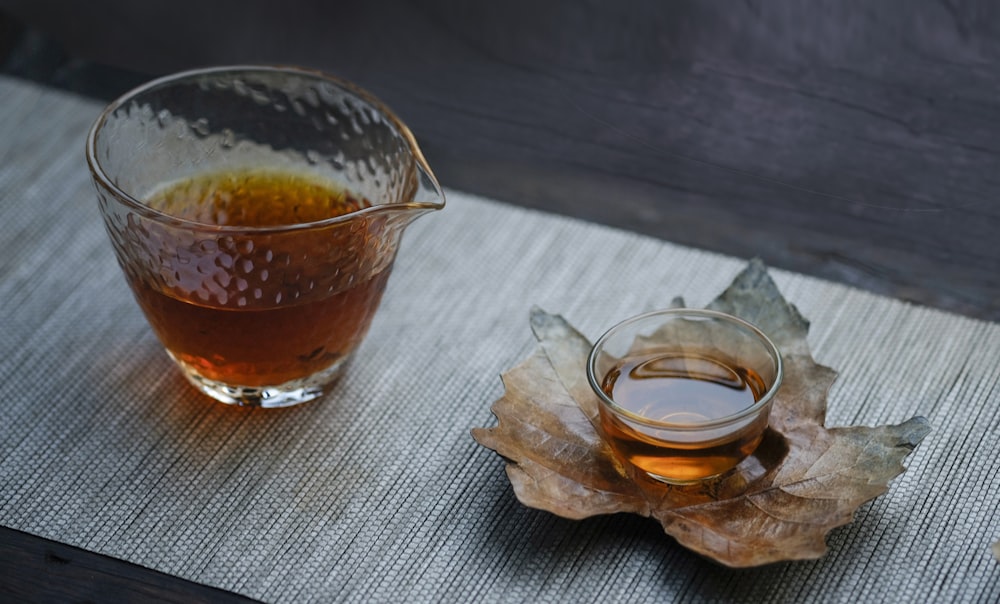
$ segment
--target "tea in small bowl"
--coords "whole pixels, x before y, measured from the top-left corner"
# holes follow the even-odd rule
[[[777,348],[764,333],[742,319],[716,311],[688,309],[672,309],[643,314],[614,326],[595,343],[587,364],[588,380],[599,398],[602,428],[615,454],[653,478],[669,484],[689,484],[715,477],[732,469],[755,450],[763,438],[773,398],[782,381],[782,360]]]

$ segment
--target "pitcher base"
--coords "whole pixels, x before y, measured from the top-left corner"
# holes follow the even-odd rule
[[[276,408],[293,406],[322,397],[341,375],[350,358],[346,357],[322,371],[304,378],[293,380],[275,386],[245,386],[222,383],[202,376],[180,363],[184,376],[200,391],[218,401],[229,405],[269,408]]]

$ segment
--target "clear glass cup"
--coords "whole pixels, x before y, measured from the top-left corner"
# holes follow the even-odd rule
[[[379,305],[405,227],[417,216],[444,207],[444,195],[408,128],[376,98],[352,84],[318,72],[290,67],[232,66],[184,72],[147,83],[111,103],[98,118],[88,135],[86,155],[98,195],[100,210],[119,263],[138,302],[165,349],[197,388],[218,400],[233,404],[272,407],[292,405],[321,396],[339,374],[365,335]],[[163,193],[217,182],[219,174],[228,175],[230,188],[263,174],[323,185],[323,190],[343,193],[357,204],[341,215],[265,218],[274,203],[291,213],[300,211],[289,196],[253,202],[243,223],[232,218],[233,210],[197,210],[197,205],[150,203]],[[228,201],[229,188],[218,197]]]
[[[670,484],[685,485],[713,478],[732,469],[755,450],[764,435],[772,402],[783,378],[781,354],[765,333],[742,319],[716,311],[691,309],[671,309],[642,314],[619,323],[597,340],[588,359],[587,378],[598,396],[602,428],[611,448],[619,457],[655,479]]]

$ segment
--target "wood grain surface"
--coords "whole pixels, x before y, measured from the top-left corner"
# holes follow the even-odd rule
[[[997,131],[1000,124],[1000,8],[993,2],[902,1],[650,2],[465,3],[440,0],[381,0],[363,3],[169,2],[135,3],[107,0],[77,5],[21,0],[0,0],[0,9],[48,41],[9,56],[5,70],[33,72],[55,84],[110,98],[148,76],[200,65],[242,62],[296,63],[322,68],[357,81],[385,99],[412,126],[442,182],[447,186],[742,257],[760,256],[768,263],[976,317],[1000,320],[1000,247],[994,244],[1000,222]]]
[[[172,602],[181,603],[212,602],[238,604],[257,601],[237,594],[187,581],[123,561],[104,556],[0,526],[0,602]]]

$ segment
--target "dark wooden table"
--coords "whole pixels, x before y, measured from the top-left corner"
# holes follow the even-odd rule
[[[433,0],[281,4],[252,1],[133,3],[110,0],[70,4],[0,0],[0,71],[106,100],[153,76],[193,66],[243,62],[292,63],[321,68],[358,82],[381,97],[410,124],[445,186],[732,255],[763,258],[766,263],[978,318],[1000,320],[1000,137],[1000,6],[990,2],[700,2],[544,3],[522,0],[485,4]],[[236,596],[0,527],[0,600],[241,600]]]

